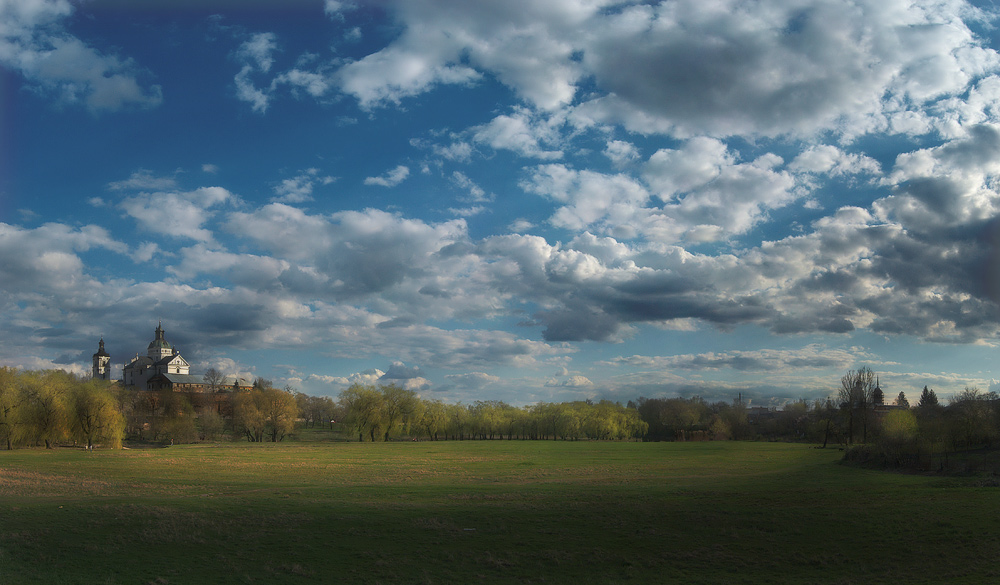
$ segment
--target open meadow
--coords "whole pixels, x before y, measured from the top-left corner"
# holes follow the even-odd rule
[[[1000,578],[1000,490],[974,478],[941,478],[870,471],[839,465],[840,451],[795,444],[730,442],[670,443],[528,441],[467,441],[463,442],[202,444],[139,450],[24,449],[0,453],[0,584],[373,583],[987,583]]]

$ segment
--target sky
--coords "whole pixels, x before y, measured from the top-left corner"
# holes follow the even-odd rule
[[[86,373],[103,337],[115,375],[152,340],[158,322],[197,375],[211,368],[333,397],[353,383],[396,384],[445,403],[502,400],[512,404],[693,396],[771,406],[832,395],[846,371],[870,366],[890,400],[903,391],[913,404],[926,384],[944,398],[969,386],[1000,390],[1000,11],[994,3],[951,0],[680,0],[653,2],[602,0],[203,0],[0,0],[0,365]]]

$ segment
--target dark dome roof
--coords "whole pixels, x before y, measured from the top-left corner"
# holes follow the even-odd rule
[[[173,349],[173,346],[164,339],[164,331],[162,328],[162,324],[160,323],[155,331],[155,339],[148,346],[147,350],[162,349]]]

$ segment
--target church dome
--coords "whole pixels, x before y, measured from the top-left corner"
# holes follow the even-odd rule
[[[173,346],[164,339],[164,331],[162,328],[162,324],[160,323],[155,331],[155,338],[148,346],[147,350],[150,352],[156,350],[173,350]]]

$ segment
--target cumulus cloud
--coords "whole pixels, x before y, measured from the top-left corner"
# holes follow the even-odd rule
[[[321,176],[319,169],[310,168],[299,172],[294,178],[285,179],[273,189],[276,195],[271,201],[286,203],[300,203],[313,200],[312,194],[316,185],[328,185],[333,183],[336,179],[330,176]]]
[[[956,136],[966,126],[996,118],[993,96],[999,91],[1000,56],[982,43],[969,26],[989,20],[989,14],[960,1],[866,0],[847,5],[837,0],[742,3],[726,0],[707,6],[696,0],[633,5],[610,1],[571,0],[541,3],[524,0],[461,4],[447,2],[391,0],[383,4],[399,25],[400,34],[386,46],[356,60],[317,59],[272,76],[270,82],[255,84],[251,78],[271,71],[278,40],[273,33],[256,33],[234,53],[243,67],[236,77],[237,96],[263,113],[282,84],[313,99],[325,99],[335,91],[350,95],[366,110],[395,105],[442,85],[474,85],[488,74],[510,88],[525,104],[475,129],[476,143],[550,161],[564,156],[555,130],[567,120],[581,129],[621,125],[634,132],[680,137],[781,136],[817,137],[826,131],[846,141],[875,131],[919,135],[934,131]],[[354,5],[334,1],[326,6],[327,15],[340,19]],[[619,166],[633,154],[607,150]]]
[[[213,241],[213,234],[203,226],[213,215],[212,208],[234,200],[235,196],[222,187],[203,187],[193,191],[185,192],[165,192],[143,193],[123,199],[121,205],[126,214],[136,220],[142,227],[150,232],[173,237],[188,238],[204,242]]]
[[[62,224],[48,223],[32,230],[0,223],[0,282],[0,289],[9,302],[20,294],[33,293],[39,294],[78,289],[90,289],[97,284],[84,270],[85,265],[79,254],[94,249],[103,249],[122,254],[127,253],[127,246],[117,241],[102,227],[91,225],[75,228]]]
[[[423,378],[423,373],[418,366],[407,366],[402,362],[393,362],[382,377],[387,380],[402,380],[414,378]]]
[[[623,123],[632,131],[669,133],[677,136],[808,135],[830,130],[850,137],[880,129],[900,133],[923,133],[957,123],[950,113],[961,105],[966,119],[981,117],[971,102],[990,108],[978,95],[960,100],[970,84],[997,71],[1000,61],[995,51],[982,46],[965,22],[988,18],[963,2],[866,1],[845,5],[840,1],[739,3],[727,0],[708,6],[694,0],[647,5],[613,6],[614,2],[531,2],[520,0],[481,5],[426,2],[387,2],[403,29],[399,37],[383,49],[343,66],[335,75],[342,91],[355,97],[364,109],[395,103],[443,84],[471,84],[487,72],[515,91],[530,107],[547,113],[572,105],[577,124]],[[490,135],[504,145],[554,157],[557,151],[534,151],[518,117],[502,117],[495,119]],[[597,90],[573,106],[583,79],[592,80]],[[924,106],[957,99],[946,112],[934,112]],[[993,86],[980,84],[976,92],[985,96]]]
[[[826,174],[833,176],[860,174],[870,174],[875,175],[881,173],[881,167],[877,161],[862,154],[845,153],[834,145],[819,145],[810,147],[795,157],[788,167],[790,171],[820,174]]]
[[[609,140],[603,152],[616,166],[621,167],[638,160],[640,156],[637,148],[631,143],[619,140]]]
[[[369,109],[387,104],[399,104],[403,98],[417,95],[438,84],[471,84],[482,76],[473,69],[460,63],[460,53],[457,48],[441,41],[442,31],[420,30],[409,28],[395,44],[344,66],[335,74],[341,90],[356,97],[362,108]]]
[[[542,145],[556,143],[559,134],[541,118],[533,117],[527,109],[519,108],[509,115],[499,115],[487,124],[471,130],[475,142],[487,145],[495,149],[510,150],[522,156],[546,160],[561,159],[564,153],[557,149],[547,149]]]
[[[157,106],[162,102],[161,86],[143,81],[150,75],[131,59],[103,53],[65,31],[63,23],[76,10],[70,2],[63,0],[7,0],[0,5],[0,63],[22,74],[28,82],[30,88],[62,104],[81,105],[94,113],[120,110],[127,107],[149,108]]]
[[[389,171],[384,175],[376,177],[369,177],[364,180],[364,185],[373,185],[387,187],[393,187],[398,185],[404,181],[409,175],[410,169],[404,165],[400,165]]]
[[[976,16],[965,3],[864,1],[848,6],[833,0],[814,2],[764,2],[747,5],[728,0],[708,6],[692,0],[653,5],[630,6],[609,14],[584,51],[584,64],[607,93],[583,105],[586,115],[595,120],[617,120],[638,131],[656,130],[680,135],[809,134],[828,129],[852,135],[874,130],[926,132],[928,125],[900,123],[912,115],[921,116],[920,106],[932,100],[963,93],[971,80],[998,69],[997,53],[981,45],[962,19]]]
[[[360,372],[353,373],[348,376],[335,376],[316,374],[309,374],[305,380],[319,382],[323,384],[346,387],[354,384],[369,385],[376,385],[380,379],[384,376],[385,372],[378,369],[371,369]]]
[[[792,175],[776,168],[783,163],[778,156],[767,154],[749,162],[739,162],[722,141],[708,137],[689,140],[682,149],[661,149],[651,156],[643,171],[644,184],[628,174],[609,175],[589,170],[578,171],[560,163],[538,166],[521,185],[526,191],[545,196],[561,204],[550,220],[554,225],[574,230],[593,230],[621,239],[641,238],[672,243],[685,240],[694,242],[713,241],[745,233],[760,223],[768,210],[784,207],[802,195]],[[654,195],[663,203],[657,206],[652,199]]]
[[[545,386],[549,387],[570,388],[588,388],[594,386],[593,382],[586,377],[581,375],[572,375],[562,379],[551,379],[545,382]]]

